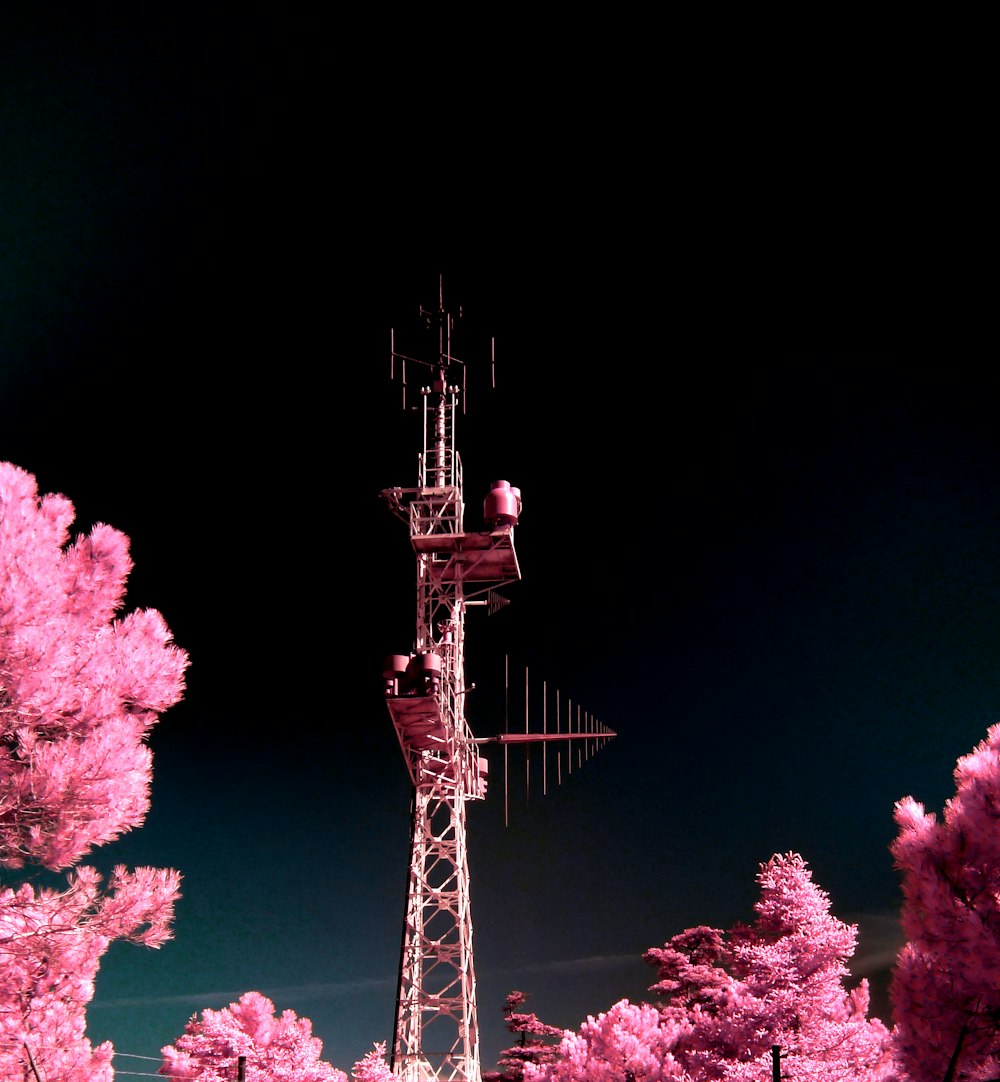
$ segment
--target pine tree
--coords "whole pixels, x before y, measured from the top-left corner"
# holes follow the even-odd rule
[[[762,864],[757,878],[761,888],[753,925],[738,924],[725,935],[708,928],[692,929],[645,956],[658,970],[659,981],[650,989],[666,997],[664,1016],[676,1025],[688,1020],[691,1031],[680,1030],[675,1053],[693,1078],[751,1082],[767,1077],[774,1045],[780,1047],[784,1069],[792,1079],[831,1082],[873,1082],[887,1077],[890,1058],[888,1031],[880,1021],[867,1018],[868,989],[865,981],[849,992],[843,985],[850,972],[846,964],[856,948],[857,929],[831,916],[829,896],[816,885],[803,857],[789,852]]]
[[[172,870],[115,868],[105,890],[96,871],[78,862],[93,849],[142,824],[148,808],[152,761],[146,740],[160,713],[181,699],[187,654],[175,646],[162,616],[154,610],[136,611],[118,619],[131,563],[127,537],[103,523],[70,543],[74,506],[62,495],[39,497],[35,478],[12,464],[0,462],[0,867],[9,871],[37,868],[66,873],[59,886],[44,886],[31,881],[0,883],[0,1078],[15,1080],[35,1076],[67,1082],[106,1082],[112,1078],[110,1042],[93,1049],[85,1036],[85,1013],[101,958],[113,940],[127,940],[155,947],[168,939],[181,876]]]
[[[386,1042],[377,1042],[372,1050],[364,1057],[355,1063],[351,1075],[353,1082],[394,1082],[395,1077],[385,1060],[387,1047]]]
[[[896,865],[902,873],[902,923],[907,942],[897,960],[890,986],[898,1064],[912,1082],[949,1082],[1000,1078],[1000,723],[988,728],[986,739],[957,762],[954,772],[956,793],[945,805],[942,821],[910,796],[898,802],[894,813],[899,830],[891,848]]]
[[[755,907],[757,917],[752,926],[737,926],[727,935],[727,969],[739,983],[732,1005],[717,1013],[708,1031],[719,1033],[727,1046],[740,1042],[740,1052],[722,1076],[729,1082],[758,1082],[772,1063],[771,1047],[780,1046],[783,1071],[800,1082],[876,1082],[889,1076],[891,1064],[890,1033],[878,1019],[868,1019],[869,996],[867,981],[848,991],[843,983],[850,974],[846,963],[856,950],[857,928],[842,922],[830,913],[830,897],[814,883],[805,861],[798,854],[775,855],[759,872],[761,896]]]
[[[545,1037],[563,1036],[563,1030],[541,1022],[534,1013],[526,1013],[519,1010],[527,1000],[527,994],[516,990],[507,995],[503,1009],[508,1031],[520,1036],[517,1044],[501,1052],[497,1065],[502,1070],[483,1074],[483,1082],[519,1082],[524,1076],[526,1064],[546,1064],[554,1058],[555,1050],[552,1044],[541,1039]]]

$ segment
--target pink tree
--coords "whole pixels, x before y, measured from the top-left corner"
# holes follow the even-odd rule
[[[37,864],[53,872],[71,868],[92,849],[141,824],[148,809],[152,756],[145,740],[161,712],[181,699],[188,657],[173,644],[164,620],[156,610],[137,611],[117,620],[131,566],[127,537],[102,523],[70,544],[74,508],[63,495],[39,497],[35,478],[14,465],[0,462],[0,868],[15,869]],[[112,1077],[110,1043],[93,1049],[85,1037],[85,1014],[99,962],[111,941],[124,939],[156,947],[168,939],[180,876],[172,871],[116,868],[105,892],[94,869],[78,866],[60,888],[10,884],[0,889],[0,1078],[22,1079],[32,1074],[65,1082],[105,1082]]]
[[[689,1022],[690,1030],[679,1028],[674,1052],[695,1080],[724,1079],[728,1082],[759,1082],[772,1072],[772,1048],[780,1048],[782,1073],[802,1082],[878,1082],[891,1076],[890,1035],[881,1021],[867,1018],[869,1000],[867,981],[849,991],[843,983],[850,973],[846,963],[856,949],[857,929],[831,915],[829,896],[816,885],[803,857],[789,852],[762,864],[757,878],[761,888],[753,925],[737,925],[726,934],[705,927],[690,929],[644,956],[658,969],[659,981],[650,989],[665,997],[664,1018],[676,1025]]]
[[[799,1082],[877,1082],[891,1075],[891,1048],[888,1030],[878,1019],[868,1019],[869,994],[866,980],[850,991],[843,985],[850,972],[846,964],[856,948],[857,927],[843,923],[831,914],[829,896],[815,884],[802,856],[793,853],[775,856],[760,868],[761,897],[755,905],[757,917],[752,926],[738,926],[729,933],[724,963],[737,982],[734,998],[707,1023],[707,1037],[727,1047],[741,1046],[721,1075],[729,1082],[757,1082],[772,1065],[772,1047],[780,1046],[782,1071]]]
[[[386,1042],[376,1043],[373,1049],[354,1065],[351,1076],[354,1082],[394,1082],[395,1077],[385,1060],[386,1054]]]
[[[525,1081],[575,1079],[602,1082],[633,1077],[636,1081],[680,1078],[689,1082],[760,1082],[772,1074],[772,1047],[780,1047],[783,1073],[799,1082],[887,1082],[891,1075],[890,1035],[880,1020],[867,1018],[868,992],[865,981],[849,992],[844,986],[848,959],[855,949],[857,930],[831,916],[828,896],[814,884],[804,860],[796,854],[776,855],[759,869],[760,896],[753,925],[737,925],[728,934],[708,927],[691,928],[643,956],[657,969],[658,981],[649,989],[663,997],[659,1009],[633,1006],[624,1000],[605,1015],[588,1019],[578,1034],[564,1038],[555,1065],[525,1070]]]
[[[320,1060],[322,1042],[311,1034],[311,1022],[288,1010],[276,1017],[274,1004],[259,992],[246,992],[236,1003],[220,1010],[204,1010],[200,1018],[193,1016],[176,1044],[162,1048],[163,1063],[159,1072],[174,1079],[188,1079],[200,1082],[230,1082],[235,1078],[240,1059],[244,1061],[246,1082],[348,1082],[345,1073]],[[379,1082],[374,1063],[361,1060],[356,1068],[368,1073],[354,1076],[368,1082]]]
[[[890,987],[898,1064],[913,1082],[945,1082],[1000,1078],[1000,726],[989,727],[986,738],[972,752],[958,760],[954,773],[957,793],[946,804],[941,822],[910,796],[898,802],[894,813],[899,830],[891,851],[902,876],[902,924],[907,943],[899,955]]]
[[[562,1037],[563,1030],[541,1022],[533,1012],[519,1011],[529,997],[521,991],[512,991],[506,998],[503,1010],[508,1031],[519,1036],[518,1043],[502,1052],[497,1064],[502,1070],[484,1074],[482,1082],[520,1082],[524,1074],[525,1065],[545,1063],[553,1059],[556,1053],[552,1043],[543,1039],[547,1037]]]

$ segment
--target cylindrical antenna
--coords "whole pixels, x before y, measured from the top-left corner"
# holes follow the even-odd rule
[[[542,754],[543,760],[543,796],[547,795],[547,744],[543,741],[543,750]],[[547,681],[543,681],[543,735],[547,733]]]
[[[509,826],[509,803],[508,786],[509,752],[508,746],[504,745],[504,793],[505,827]],[[504,728],[505,734],[509,734],[509,656],[505,654],[505,694],[504,717]]]
[[[572,699],[568,699],[568,725],[567,732],[571,733],[573,728],[572,723]],[[568,774],[572,773],[573,756],[572,753],[572,744],[570,744],[567,749]]]
[[[525,734],[529,733],[529,680],[528,667],[525,665]],[[530,750],[526,743],[525,752],[525,770],[526,792],[526,803],[530,803]]]
[[[556,733],[559,734],[560,730],[560,693],[557,688],[555,703],[556,725]],[[557,784],[561,786],[561,749],[557,747]]]

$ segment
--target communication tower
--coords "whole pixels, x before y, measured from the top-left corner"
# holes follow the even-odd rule
[[[405,404],[407,362],[425,373],[426,381],[421,387],[423,435],[415,487],[382,490],[392,512],[406,523],[416,562],[416,631],[412,653],[388,656],[383,671],[386,702],[412,783],[410,856],[390,1068],[401,1082],[481,1082],[467,839],[466,804],[486,796],[488,765],[482,745],[571,741],[590,750],[616,734],[578,715],[575,731],[571,715],[565,732],[511,733],[476,739],[466,718],[467,686],[464,659],[466,610],[476,605],[494,611],[507,601],[496,590],[521,578],[513,537],[522,507],[520,490],[504,480],[494,481],[484,499],[482,524],[468,533],[465,528],[462,465],[454,440],[459,401],[464,401],[465,363],[450,353],[454,318],[445,309],[440,287],[437,311],[419,310],[429,329],[437,331],[437,356],[429,361],[403,355],[390,343],[394,379],[399,364]]]

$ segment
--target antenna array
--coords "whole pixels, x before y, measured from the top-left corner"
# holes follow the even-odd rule
[[[524,670],[524,732],[514,732],[510,730],[509,707],[510,669],[508,656],[505,660],[505,677],[506,699],[504,733],[489,737],[474,738],[474,742],[481,745],[498,744],[504,746],[504,787],[505,825],[509,823],[509,746],[517,744],[524,745],[525,783],[526,799],[531,795],[531,749],[539,745],[541,750],[542,796],[547,795],[549,771],[549,745],[553,744],[555,778],[557,785],[562,785],[564,765],[566,776],[572,773],[575,760],[578,769],[617,734],[571,699],[565,699],[565,715],[560,702],[560,692],[557,688],[551,696],[547,680],[542,683],[542,714],[541,731],[532,732],[530,727],[531,705],[528,666]],[[550,702],[554,712],[549,714]]]

